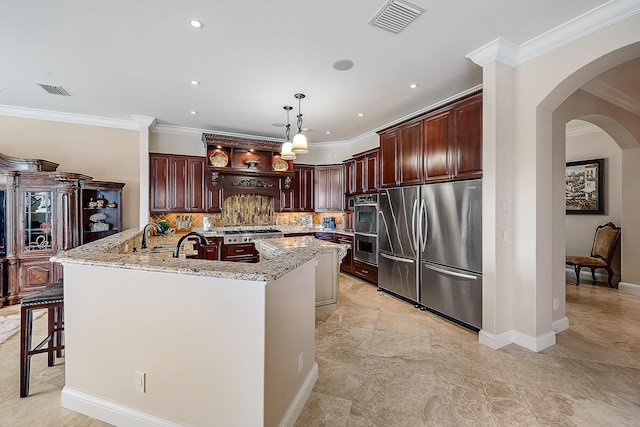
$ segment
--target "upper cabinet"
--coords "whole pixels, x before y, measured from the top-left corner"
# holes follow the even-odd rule
[[[425,153],[424,162],[425,180],[429,182],[475,178],[482,176],[482,98],[481,94],[477,94],[439,112],[437,112],[423,120],[424,149]]]
[[[419,184],[425,182],[431,182],[474,178],[482,176],[482,92],[477,92],[397,126],[380,132],[381,166],[381,186],[387,187]]]
[[[314,180],[315,198],[315,211],[321,212],[334,211],[341,211],[343,208],[343,170],[342,165],[329,165],[327,166],[317,166],[314,172],[315,176]]]
[[[208,198],[208,191],[206,187],[206,162],[203,157],[150,153],[150,212],[155,213],[182,212],[205,213],[212,202]]]
[[[314,166],[297,165],[293,167],[295,173],[293,186],[294,190],[294,205],[293,210],[296,211],[313,212],[315,207],[314,200],[314,178],[315,170]]]
[[[345,161],[344,166],[344,172],[345,186],[349,186],[345,194],[349,195],[354,194],[373,193],[378,191],[379,187],[379,177],[380,173],[379,168],[380,149],[377,148],[354,155],[352,160]]]
[[[420,120],[415,120],[381,135],[381,152],[382,154],[381,170],[382,187],[388,187],[406,185],[418,184],[422,182],[422,124]]]

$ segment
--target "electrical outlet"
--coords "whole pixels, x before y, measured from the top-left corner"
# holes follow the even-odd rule
[[[135,372],[135,390],[139,392],[145,393],[146,391],[146,374],[143,372]]]
[[[554,298],[553,301],[553,310],[555,311],[559,309],[559,298]]]
[[[299,374],[302,370],[303,366],[303,353],[302,351],[299,355],[298,360],[298,366]]]

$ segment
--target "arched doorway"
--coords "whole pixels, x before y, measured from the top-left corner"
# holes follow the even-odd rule
[[[564,185],[565,163],[565,125],[569,116],[561,117],[566,111],[559,107],[574,94],[582,97],[581,87],[599,74],[632,59],[640,57],[640,15],[636,14],[523,62],[518,62],[516,53],[513,65],[506,64],[498,46],[491,46],[495,55],[489,61],[486,57],[476,62],[483,66],[484,108],[484,171],[483,193],[488,195],[483,200],[483,327],[479,341],[495,349],[514,342],[536,352],[555,343],[555,334],[568,327],[564,303],[565,279],[565,202]],[[603,115],[601,128],[618,123],[616,131],[606,131],[612,135],[617,131],[632,137],[628,140],[636,144],[640,139],[640,126],[635,115],[630,113],[628,117]],[[630,148],[624,157],[625,171],[640,173],[640,149]],[[640,230],[628,240],[640,240]],[[586,112],[579,117],[598,119]],[[556,297],[561,302],[556,309],[552,304]],[[636,124],[630,123],[633,116]]]

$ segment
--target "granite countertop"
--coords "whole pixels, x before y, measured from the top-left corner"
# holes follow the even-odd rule
[[[307,233],[324,232],[348,235],[353,237],[354,233],[353,230],[335,229],[327,229],[312,227],[304,227],[297,225],[275,225],[271,226],[260,226],[226,227],[216,227],[207,232],[200,229],[193,229],[193,231],[201,232],[204,235],[208,237],[220,237],[224,235],[224,230],[249,230],[256,229],[273,228],[281,231],[285,234],[300,233]]]
[[[178,240],[185,234],[174,234],[166,236],[153,236],[150,240],[149,247],[153,249],[140,250],[141,232],[137,227],[58,254],[52,257],[50,261],[65,264],[80,264],[180,274],[253,281],[274,281],[312,259],[319,253],[337,249],[341,253],[347,246],[318,240],[317,243],[310,240],[305,244],[281,243],[281,252],[271,257],[262,257],[259,263],[216,261],[171,257]],[[278,240],[286,241],[293,238],[264,239],[269,242],[272,247],[278,247]],[[256,240],[257,248],[260,241]]]
[[[338,262],[340,262],[350,248],[350,245],[333,243],[317,239],[311,236],[300,236],[298,237],[291,237],[256,240],[256,248],[267,257],[278,257],[279,260],[283,256],[287,257],[301,249],[301,248],[315,250],[320,253],[329,250],[338,249]]]

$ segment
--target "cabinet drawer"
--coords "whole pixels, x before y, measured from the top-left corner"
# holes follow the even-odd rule
[[[317,239],[331,242],[335,242],[335,237],[334,233],[326,232],[317,232],[316,231],[315,236]]]
[[[369,264],[354,260],[353,264],[354,266],[354,272],[353,274],[365,280],[377,285],[378,281],[378,271],[377,267]]]
[[[222,258],[223,261],[257,262],[259,261],[259,255],[253,243],[247,244],[237,244],[223,245]]]

